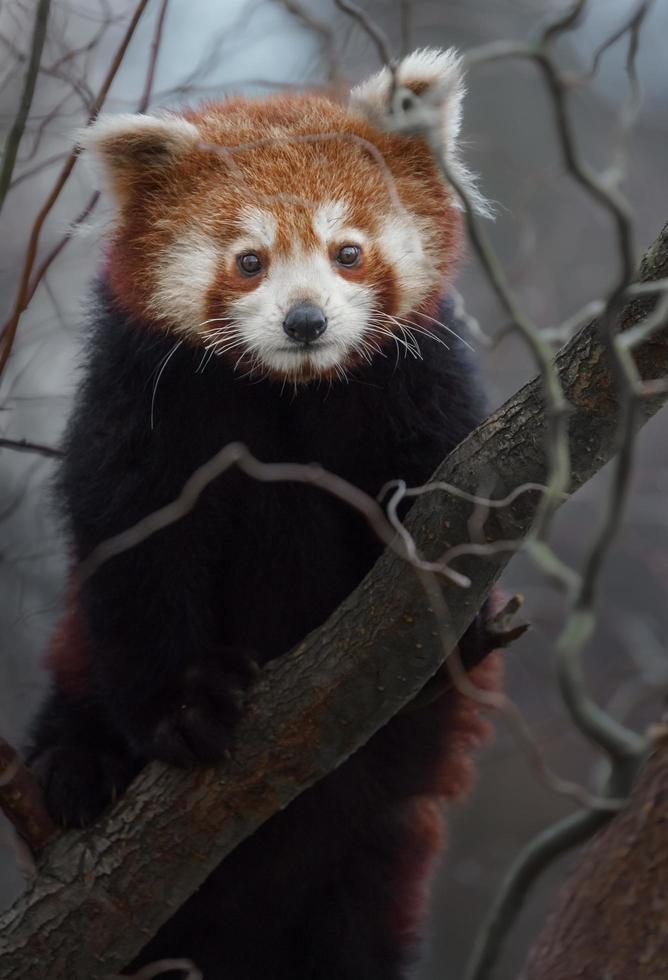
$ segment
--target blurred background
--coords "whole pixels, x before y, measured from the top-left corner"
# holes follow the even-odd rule
[[[498,214],[487,228],[523,308],[547,328],[605,294],[618,270],[611,219],[565,175],[548,102],[534,67],[518,61],[479,66],[470,75],[464,125],[465,154]],[[624,525],[606,567],[598,604],[598,629],[587,651],[587,676],[596,698],[617,716],[640,725],[657,718],[668,686],[668,510],[668,411],[646,426],[638,440],[635,479]],[[504,871],[529,836],[573,807],[541,785],[510,733],[499,723],[496,740],[483,752],[476,789],[451,815],[449,851],[435,886],[430,950],[418,980],[459,980],[476,928]],[[12,185],[3,207],[0,240],[0,313],[3,323],[12,308],[31,226],[97,93],[135,6],[128,0],[53,0],[41,70]],[[172,107],[234,92],[257,93],[328,82],[319,36],[279,0],[171,0],[167,6],[150,107]],[[55,463],[40,456],[0,448],[0,735],[19,747],[45,681],[39,662],[62,601],[66,555],[49,496]],[[111,211],[104,196],[50,264],[21,323],[14,354],[0,386],[0,436],[58,445],[76,384],[84,303]],[[523,557],[513,560],[504,579],[505,591],[522,593],[531,630],[506,656],[508,690],[523,710],[548,761],[565,777],[589,782],[600,768],[597,758],[566,720],[553,676],[553,642],[565,615],[565,601]],[[657,0],[642,27],[637,64],[644,105],[625,144],[623,189],[635,210],[638,257],[668,219],[668,69],[665,55],[668,3]],[[394,48],[454,45],[465,51],[493,40],[532,38],[546,18],[569,5],[547,0],[387,0],[362,6],[386,30]],[[569,101],[583,155],[599,170],[619,159],[620,113],[628,96],[625,40],[603,54],[596,76],[572,90]],[[0,127],[6,136],[19,104],[36,0],[5,0],[0,6]],[[594,51],[637,7],[636,0],[590,0],[583,22],[557,43],[561,65],[576,74],[588,71]],[[339,72],[352,83],[378,67],[377,52],[363,31],[329,0],[302,0],[298,7],[332,29]],[[604,471],[563,508],[555,525],[554,542],[562,558],[578,565],[601,515],[610,473]],[[160,2],[150,0],[113,84],[104,111],[134,111],[144,90]],[[493,409],[535,373],[529,355],[513,336],[489,347],[475,338]],[[555,864],[532,894],[498,970],[499,980],[516,977],[526,952],[574,856]],[[95,191],[95,177],[82,160],[50,214],[40,242],[40,261],[59,245]],[[491,337],[505,324],[474,258],[466,259],[457,284],[468,309]],[[22,886],[5,826],[0,837],[0,906],[6,907]]]

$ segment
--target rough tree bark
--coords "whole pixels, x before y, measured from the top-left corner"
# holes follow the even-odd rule
[[[522,980],[569,980],[574,977],[614,980],[664,980],[668,975],[668,736],[665,732],[636,785],[630,805],[607,825],[586,848],[532,949]]]
[[[231,761],[222,767],[186,774],[153,763],[143,772],[117,806],[90,830],[62,835],[44,852],[37,881],[0,920],[0,980],[99,980],[123,967],[232,849],[267,818],[348,757],[421,689],[442,663],[443,652],[438,629],[414,570],[392,552],[386,552],[358,589],[294,651],[265,668],[234,743]],[[524,482],[545,483],[543,396],[536,379],[513,396],[445,460],[434,476],[473,493],[494,474],[494,494],[500,498]],[[594,329],[588,326],[569,342],[557,357],[561,379],[573,412],[570,420],[574,491],[593,475],[615,452],[616,401],[613,382]],[[430,558],[441,554],[450,545],[467,541],[470,504],[437,493],[418,498],[406,522],[420,549]],[[510,555],[506,552],[457,564],[473,582],[468,590],[444,582],[443,594],[450,611],[452,636],[457,639],[471,622]],[[527,492],[506,509],[491,512],[485,528],[488,541],[523,538],[529,530],[540,497]],[[649,339],[636,353],[645,380],[668,376],[668,331]],[[668,225],[643,259],[641,279],[668,277]],[[641,319],[650,304],[644,300],[631,302],[623,315],[625,327]],[[643,402],[641,421],[649,419],[668,398],[666,391]]]

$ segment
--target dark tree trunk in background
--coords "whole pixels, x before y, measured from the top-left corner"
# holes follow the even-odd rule
[[[613,819],[586,847],[572,876],[562,890],[556,905],[532,950],[522,980],[663,980],[668,977],[668,735],[667,731],[647,764],[635,788],[630,805]]]

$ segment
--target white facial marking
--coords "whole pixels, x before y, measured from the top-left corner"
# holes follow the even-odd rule
[[[328,243],[333,240],[340,237],[347,224],[348,216],[348,208],[343,200],[334,200],[322,204],[316,211],[313,217],[312,224],[314,231],[323,242]]]
[[[335,269],[324,251],[303,251],[296,249],[288,257],[277,259],[271,263],[268,274],[256,289],[240,297],[231,304],[230,311],[248,350],[257,360],[260,369],[268,369],[290,377],[297,377],[305,370],[314,374],[332,369],[343,364],[363,341],[365,330],[374,302],[374,292],[367,286],[345,280]],[[328,321],[327,330],[316,343],[305,348],[293,343],[283,330],[283,321],[291,307],[303,300],[311,301],[322,309]]]
[[[334,244],[342,245],[347,244],[360,245],[364,250],[368,243],[367,236],[360,230],[349,224],[349,209],[343,200],[334,200],[325,203],[317,209],[312,220],[312,227],[325,247]]]
[[[174,242],[162,255],[156,271],[156,282],[151,301],[151,311],[171,322],[180,333],[197,332],[206,315],[205,306],[206,295],[214,280],[221,253],[215,242],[207,236],[197,231],[193,230]]]
[[[260,208],[248,206],[242,209],[237,222],[243,241],[248,243],[248,247],[270,249],[275,243],[278,229],[276,217],[270,212]]]
[[[400,316],[416,308],[429,292],[439,281],[438,269],[430,255],[428,247],[433,234],[425,223],[421,226],[418,219],[405,212],[394,212],[384,219],[381,225],[378,240],[383,255],[395,274],[399,291],[400,305],[398,311]]]
[[[268,370],[294,380],[344,368],[355,354],[358,360],[372,360],[377,353],[382,330],[388,331],[386,319],[373,319],[379,302],[372,286],[347,277],[330,257],[330,244],[359,244],[371,259],[370,242],[380,250],[396,277],[400,299],[399,316],[417,307],[438,281],[435,257],[438,253],[437,233],[427,222],[408,212],[390,211],[373,234],[350,226],[345,201],[329,201],[318,208],[311,219],[322,244],[307,250],[296,244],[287,255],[276,254],[271,246],[277,239],[277,218],[260,208],[247,208],[237,223],[241,237],[223,247],[199,229],[191,229],[165,251],[158,265],[151,312],[165,318],[177,332],[208,336],[207,349],[220,353],[234,351],[235,358],[245,353],[260,372]],[[225,320],[216,328],[206,325],[206,300],[220,266],[233,266],[239,251],[265,249],[270,259],[256,285],[226,303]],[[318,340],[306,347],[293,342],[282,327],[291,307],[306,300],[322,308],[328,327]]]

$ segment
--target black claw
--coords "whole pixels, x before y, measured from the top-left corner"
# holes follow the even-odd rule
[[[148,758],[157,758],[182,768],[215,764],[226,757],[229,740],[245,704],[248,689],[260,670],[257,659],[244,652],[233,658],[228,651],[223,662],[214,660],[190,666],[184,674],[183,684],[163,706],[163,713],[154,724],[142,753]]]

